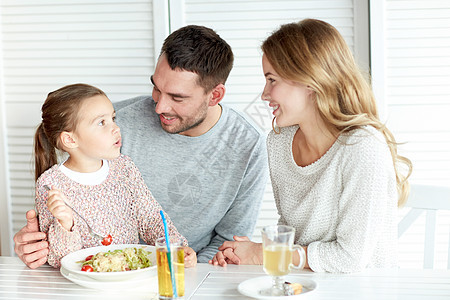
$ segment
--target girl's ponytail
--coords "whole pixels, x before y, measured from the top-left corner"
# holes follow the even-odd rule
[[[57,157],[55,148],[49,141],[44,131],[44,127],[42,123],[40,123],[36,131],[34,138],[34,149],[35,171],[35,181],[39,178],[41,174],[52,166],[57,163]]]

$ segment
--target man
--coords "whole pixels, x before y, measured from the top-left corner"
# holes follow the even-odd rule
[[[219,104],[225,93],[225,82],[233,65],[233,54],[229,45],[212,30],[206,27],[190,25],[182,28],[169,35],[164,43],[151,81],[154,85],[152,97],[144,96],[116,103],[117,122],[121,129],[123,140],[122,153],[130,156],[138,167],[155,198],[169,215],[179,231],[186,237],[190,245],[197,253],[199,262],[206,262],[213,257],[220,245],[227,240],[232,240],[233,235],[251,235],[256,221],[267,178],[267,156],[263,135],[231,108]],[[14,236],[16,254],[32,269],[45,263],[48,245],[46,241],[36,242],[45,238],[45,234],[39,232],[34,212],[30,210],[27,214],[27,225]]]

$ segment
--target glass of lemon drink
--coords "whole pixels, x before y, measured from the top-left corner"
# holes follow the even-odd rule
[[[184,251],[181,240],[174,239],[170,238],[170,255],[168,252],[165,238],[163,237],[157,239],[155,244],[156,248],[157,268],[158,275],[159,299],[163,300],[183,298],[185,289],[184,266]],[[174,276],[177,294],[175,297],[173,293],[174,290],[172,285],[170,265],[168,259],[170,259]]]
[[[267,289],[263,289],[260,293],[266,296],[284,296],[283,284],[285,283],[284,276],[288,274],[292,268],[301,269],[304,267],[306,260],[305,250],[300,245],[293,245],[295,233],[295,229],[291,226],[279,225],[274,226],[267,226],[262,229],[263,255],[263,268],[266,274],[270,275],[272,278],[272,286]],[[300,263],[296,266],[293,265],[292,260],[294,251],[298,252],[300,259]]]

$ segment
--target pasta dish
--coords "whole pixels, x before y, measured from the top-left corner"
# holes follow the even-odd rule
[[[88,272],[116,272],[134,270],[150,267],[152,264],[150,257],[151,252],[145,250],[141,248],[125,248],[123,249],[112,250],[105,252],[100,252],[94,255],[90,255],[84,260],[79,262],[82,264],[81,270]]]

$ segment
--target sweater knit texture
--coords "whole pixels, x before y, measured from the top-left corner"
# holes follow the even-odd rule
[[[55,165],[43,173],[36,182],[36,204],[39,215],[40,230],[47,233],[49,245],[48,264],[59,268],[61,259],[66,255],[72,252],[89,247],[101,246],[101,241],[91,235],[84,221],[73,212],[74,224],[72,230],[68,231],[61,226],[59,222],[49,211],[47,205],[48,194],[44,185],[61,190],[68,199],[68,204],[84,217],[95,232],[105,236],[112,234],[112,244],[139,244],[139,235],[148,245],[154,245],[157,238],[164,236],[164,228],[159,212],[162,208],[155,200],[146,185],[138,169],[128,156],[121,155],[116,159],[109,161],[109,173],[105,181],[97,185],[85,185],[77,183],[62,173],[59,166]],[[177,230],[167,215],[168,228],[170,236],[177,237],[183,240],[183,244],[187,246],[187,241]]]
[[[292,140],[299,126],[282,128],[281,134],[270,133],[267,141],[270,172],[275,200],[279,215],[279,224],[292,226],[296,229],[295,244],[307,246],[308,263],[312,270],[318,272],[354,272],[370,267],[397,267],[397,233],[396,216],[398,199],[395,174],[391,155],[383,135],[373,127],[367,126],[342,134],[326,153],[312,164],[302,167],[295,163],[292,152]]]

